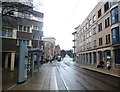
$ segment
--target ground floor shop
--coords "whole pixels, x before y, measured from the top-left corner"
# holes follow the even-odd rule
[[[113,68],[117,68],[120,67],[120,48],[118,47],[119,48],[113,47],[106,47],[108,48],[104,48],[93,50],[83,52],[77,53],[77,61],[81,63],[83,63],[95,65],[97,66],[100,62],[101,61],[105,62],[104,63],[105,65],[108,59],[109,56],[111,60],[110,61],[111,64]]]

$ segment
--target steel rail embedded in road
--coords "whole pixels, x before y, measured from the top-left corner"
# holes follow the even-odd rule
[[[69,92],[69,89],[65,81],[64,80],[63,76],[61,75],[59,71],[57,65],[56,67],[58,72],[61,78],[65,88],[67,92]]]

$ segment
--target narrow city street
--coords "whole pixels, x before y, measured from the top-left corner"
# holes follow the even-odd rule
[[[56,60],[51,63],[47,62],[49,63],[44,64],[40,67],[40,71],[35,71],[34,76],[30,79],[29,79],[25,82],[21,84],[18,84],[9,90],[63,90],[67,91],[78,90],[118,90],[119,85],[118,82],[119,82],[117,77],[112,76],[96,72],[95,72],[82,68],[79,66],[74,62],[67,62],[63,61],[59,62]]]

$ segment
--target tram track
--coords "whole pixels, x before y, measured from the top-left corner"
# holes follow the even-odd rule
[[[115,87],[117,90],[119,87],[120,86],[116,84],[118,83],[119,85],[120,81],[119,83],[119,78],[118,78],[114,76],[108,75],[101,73],[100,73],[87,69],[84,68],[84,69],[79,66],[73,65],[76,66],[71,68],[73,68],[80,73],[81,73],[92,78],[100,81],[107,84],[108,85]],[[81,71],[81,70],[85,70],[86,71]],[[79,69],[75,69],[75,67],[77,68]],[[87,71],[87,73],[84,72]]]
[[[60,67],[64,70],[65,70],[66,73],[68,71],[65,67],[64,65],[59,65],[59,69],[57,66],[56,67],[58,72],[61,77],[63,83],[66,90],[66,92],[70,92],[71,90],[70,91],[61,73],[60,74],[60,69],[59,71]],[[85,91],[86,89],[86,92],[89,92],[86,86],[81,83],[80,81],[76,80],[75,80],[78,84],[79,82],[80,87],[81,85],[83,89],[84,88]]]
[[[60,76],[60,77],[62,81],[66,92],[70,92],[69,91],[68,87],[64,79],[59,70],[57,66],[56,67],[57,71]]]
[[[72,68],[73,69],[75,74],[79,77],[85,81],[90,83],[91,85],[96,86],[96,89],[98,86],[99,90],[100,88],[98,85],[97,87],[95,83],[90,80],[96,81],[100,84],[101,84],[105,85],[105,83],[107,87],[105,88],[106,90],[108,86],[108,88],[115,90],[116,89],[118,89],[118,84],[115,83],[118,83],[117,80],[111,80],[111,78],[105,76],[104,78],[104,75],[98,74],[100,73],[97,74],[92,71],[81,68],[77,66],[76,67],[71,67],[66,65],[66,71],[67,71],[71,72],[69,70]],[[104,86],[102,87],[104,88]],[[77,70],[76,68],[77,67]]]

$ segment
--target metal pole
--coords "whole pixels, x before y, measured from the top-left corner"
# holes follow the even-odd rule
[[[32,60],[31,58],[32,62],[32,77],[34,77],[34,53],[32,53]]]

